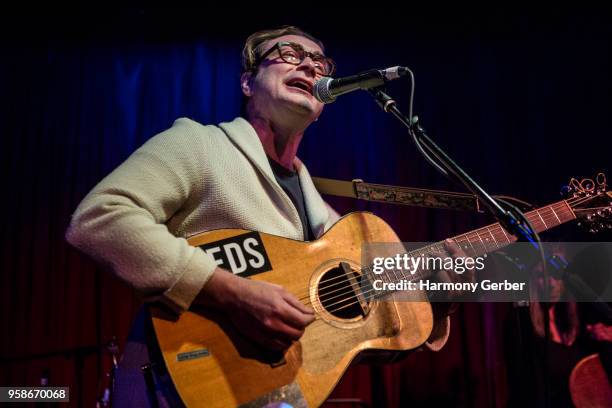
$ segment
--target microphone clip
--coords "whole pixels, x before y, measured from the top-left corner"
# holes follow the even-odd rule
[[[386,93],[386,88],[384,85],[368,89],[368,91],[374,98],[376,102],[379,106],[384,111],[388,113],[390,108],[396,105],[396,101],[392,98]]]

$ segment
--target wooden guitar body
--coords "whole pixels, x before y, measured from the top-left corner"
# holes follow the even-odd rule
[[[383,220],[369,213],[357,212],[345,216],[316,241],[302,242],[262,233],[235,229],[211,231],[191,237],[188,241],[191,245],[199,247],[215,258],[220,266],[246,277],[280,285],[315,310],[316,320],[307,327],[300,341],[293,344],[284,355],[276,355],[262,350],[237,333],[226,316],[214,314],[209,311],[188,311],[173,319],[159,309],[151,308],[154,330],[168,371],[183,402],[190,407],[263,407],[270,403],[286,402],[294,407],[317,407],[325,401],[353,359],[362,351],[373,349],[397,351],[411,350],[423,344],[430,335],[433,325],[432,310],[425,293],[412,291],[410,301],[382,300],[364,295],[373,292],[363,288],[367,269],[372,264],[370,259],[361,260],[363,245],[369,243],[399,243],[397,235]],[[525,217],[538,233],[580,217],[593,230],[609,224],[612,213],[612,192],[608,191],[604,174],[599,174],[594,182],[588,179],[579,182],[572,178],[572,197],[528,212]],[[475,257],[501,248],[517,240],[496,223],[451,238],[467,255]],[[440,242],[418,249],[411,256],[440,255],[444,244]],[[387,255],[377,251],[376,256],[392,256],[399,253],[396,245]],[[394,271],[386,276],[386,280],[400,282]]]
[[[303,337],[282,356],[263,351],[238,334],[228,321],[227,317],[203,311],[187,311],[176,320],[169,319],[161,310],[152,309],[153,324],[166,366],[183,401],[188,407],[259,407],[275,401],[285,401],[295,407],[315,407],[323,403],[357,354],[364,349],[398,350],[410,350],[422,345],[431,333],[433,323],[431,308],[424,295],[421,301],[400,302],[369,300],[365,306],[368,313],[359,313],[356,308],[357,302],[342,310],[321,302],[319,296],[322,283],[334,279],[342,279],[341,263],[349,264],[353,273],[360,274],[362,244],[369,242],[399,242],[397,235],[383,220],[369,213],[359,212],[345,216],[317,241],[301,242],[266,234],[240,230],[218,230],[200,234],[189,239],[191,245],[200,246],[221,241],[226,242],[246,234],[257,234],[265,250],[271,269],[248,278],[278,284],[315,309],[317,319],[307,327]]]

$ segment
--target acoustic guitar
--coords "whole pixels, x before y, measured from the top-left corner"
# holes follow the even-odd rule
[[[381,219],[366,211],[347,214],[315,242],[302,242],[262,233],[236,229],[208,231],[189,238],[188,242],[212,255],[225,268],[253,280],[260,280],[281,285],[315,310],[316,320],[307,327],[303,336],[281,355],[264,351],[238,334],[225,316],[207,310],[183,312],[178,318],[171,318],[161,309],[151,308],[154,331],[168,371],[183,402],[190,407],[261,407],[274,402],[285,402],[294,407],[317,407],[325,401],[353,359],[361,352],[367,350],[405,351],[420,347],[430,335],[433,324],[432,310],[425,293],[416,293],[416,301],[404,302],[383,301],[363,293],[363,281],[368,278],[368,268],[363,268],[361,257],[362,245],[369,243],[394,243],[401,242],[394,231]],[[526,216],[535,229],[540,232],[585,215],[591,217],[612,215],[611,193],[606,190],[604,183],[592,188],[587,184],[575,183],[573,197],[529,212]],[[498,224],[493,224],[451,238],[470,256],[479,256],[505,246],[515,240]],[[443,241],[420,249],[418,253],[439,254],[443,249]]]

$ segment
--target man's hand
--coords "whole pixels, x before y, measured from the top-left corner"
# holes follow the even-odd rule
[[[288,348],[303,335],[305,327],[314,320],[314,311],[303,304],[290,293],[279,285],[242,278],[218,267],[195,301],[195,304],[214,307],[225,312],[239,331],[244,335],[262,346],[271,350],[280,351]]]
[[[458,273],[454,271],[446,271],[446,280],[442,280],[455,283],[475,282],[475,272],[473,266],[469,267],[466,266],[464,273]],[[451,239],[446,239],[444,242],[444,246],[446,250],[452,258],[465,258],[469,256],[459,246],[456,242]]]
[[[437,271],[433,277],[436,281],[444,283],[475,283],[475,267],[466,267],[464,273],[458,273],[453,270],[446,270],[444,269]],[[434,312],[445,310],[441,315],[447,315],[451,313],[457,308],[458,304],[448,303],[449,302],[456,301],[472,293],[458,290],[454,290],[451,292],[447,292],[442,295],[443,302],[439,300],[431,302],[434,307]],[[444,241],[444,247],[447,253],[438,255],[440,256],[447,255],[453,258],[467,257],[467,255],[454,240],[448,239]],[[435,299],[441,295],[439,293],[430,294],[430,299]]]

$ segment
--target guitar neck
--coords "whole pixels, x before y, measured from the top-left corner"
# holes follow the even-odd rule
[[[462,248],[467,255],[474,257],[483,255],[501,248],[517,240],[513,235],[508,234],[504,228],[498,222],[490,225],[450,238]],[[538,233],[542,232],[575,219],[576,215],[566,200],[563,200],[531,211],[525,214],[527,219]],[[439,246],[442,242],[433,245]]]
[[[518,240],[506,231],[499,223],[495,223],[449,238],[460,247],[467,256],[474,258],[502,248]],[[563,200],[531,211],[525,214],[527,219],[538,233],[542,232],[575,219],[576,215],[566,200]],[[407,253],[409,257],[427,256],[432,257],[447,257],[448,253],[443,240]],[[392,270],[392,276],[387,274],[388,281],[395,281],[404,279],[415,280],[426,278],[430,276],[435,272],[420,270],[411,275],[402,270]]]

